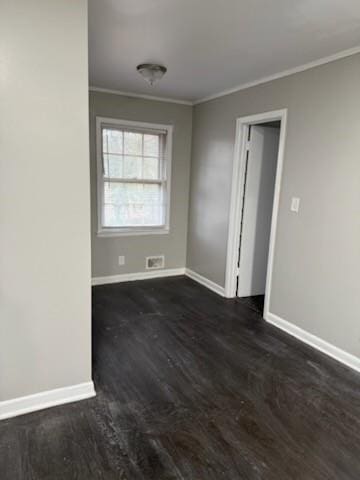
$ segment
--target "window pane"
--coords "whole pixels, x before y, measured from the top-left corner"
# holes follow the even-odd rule
[[[121,131],[109,129],[104,129],[103,132],[103,152],[106,153],[116,153],[120,154],[124,152],[122,152],[123,138],[123,132]]]
[[[163,207],[160,205],[149,205],[144,207],[144,225],[162,225],[163,223],[162,214],[163,216]]]
[[[143,162],[143,178],[146,179],[159,179],[159,160],[158,158],[150,157],[144,157]]]
[[[104,154],[104,173],[106,177],[115,177],[119,178],[123,176],[123,157],[120,155],[114,155]]]
[[[144,134],[144,155],[147,156],[159,156],[159,136],[157,135],[152,135]]]
[[[124,178],[141,178],[142,176],[142,158],[138,157],[124,156],[124,169],[123,174]]]
[[[123,216],[123,215],[120,208],[115,205],[111,204],[106,204],[105,202],[104,207],[104,226],[107,227],[111,227],[124,226],[122,222]]]
[[[143,135],[139,133],[129,132],[124,132],[124,144],[125,154],[134,155],[142,155],[142,139]]]
[[[132,226],[162,225],[163,221],[163,210],[161,186],[156,184],[147,184],[135,183],[137,184],[111,183],[105,182],[104,189],[104,226],[109,227],[113,227],[117,226],[121,227]]]
[[[143,187],[144,203],[147,204],[157,205],[161,203],[161,186],[157,184],[144,184]]]

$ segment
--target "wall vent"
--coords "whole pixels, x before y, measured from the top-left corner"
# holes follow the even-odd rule
[[[146,269],[159,269],[164,268],[165,261],[164,256],[165,255],[158,255],[156,256],[152,256],[146,257]]]

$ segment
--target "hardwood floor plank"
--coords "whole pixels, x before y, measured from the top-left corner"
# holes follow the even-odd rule
[[[360,375],[264,322],[259,313],[262,299],[226,300],[183,276],[94,287],[93,292],[93,354],[94,376],[97,393],[95,398],[0,422],[0,478],[6,480],[87,480],[91,479],[118,480],[231,480],[358,480],[360,476]]]

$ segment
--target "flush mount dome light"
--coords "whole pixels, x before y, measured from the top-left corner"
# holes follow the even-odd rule
[[[137,66],[137,70],[151,86],[155,84],[157,81],[161,79],[166,72],[167,70],[165,67],[157,64],[141,64]]]

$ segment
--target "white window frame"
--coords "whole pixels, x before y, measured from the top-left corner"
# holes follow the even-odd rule
[[[172,139],[173,135],[173,125],[158,124],[102,117],[96,117],[96,140],[97,162],[97,235],[101,237],[127,236],[157,234],[168,234],[170,231],[170,210],[171,188]],[[111,126],[120,128],[122,127],[153,131],[158,130],[166,133],[165,149],[163,158],[164,166],[163,170],[164,174],[163,183],[165,183],[166,205],[164,225],[156,226],[113,227],[103,227],[103,221],[104,177],[103,172],[102,131],[103,126]]]

